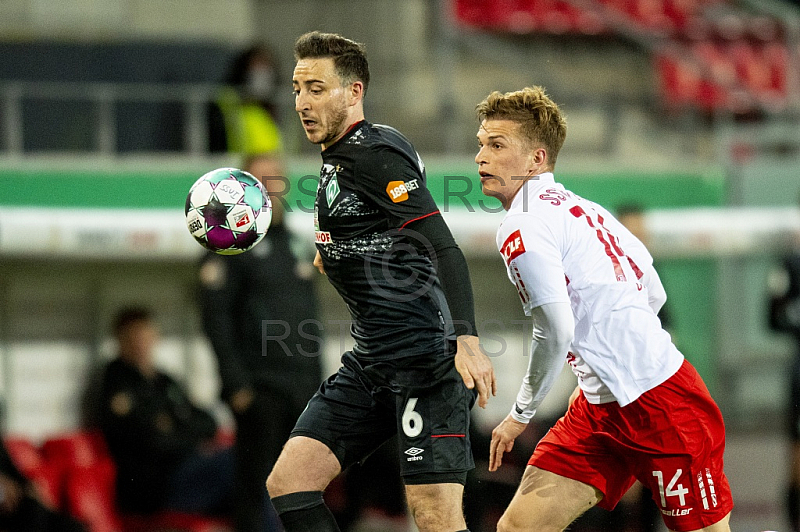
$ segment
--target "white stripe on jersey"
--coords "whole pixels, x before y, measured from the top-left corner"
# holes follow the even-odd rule
[[[568,360],[587,399],[594,404],[616,401],[624,406],[672,376],[682,364],[683,356],[675,347],[649,304],[644,272],[652,268],[652,258],[642,243],[637,239],[603,207],[574,194],[555,181],[550,172],[528,180],[516,195],[497,233],[497,245],[507,264],[509,280],[517,287],[526,315],[535,307],[552,302],[569,302],[575,318],[575,335]]]
[[[701,498],[702,500],[704,510],[709,510],[709,505],[702,473],[698,473],[697,476],[698,485],[700,489]]]

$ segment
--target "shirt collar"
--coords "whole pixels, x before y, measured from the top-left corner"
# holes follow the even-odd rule
[[[555,183],[554,174],[551,172],[545,172],[531,177],[527,180],[525,182],[513,198],[509,211],[516,203],[523,201],[522,197],[527,194],[531,187],[537,188],[542,185],[545,184]]]

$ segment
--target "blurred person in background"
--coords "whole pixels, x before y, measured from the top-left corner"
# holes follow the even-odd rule
[[[218,425],[211,414],[195,406],[181,386],[171,377],[157,369],[154,362],[154,349],[158,341],[159,333],[150,310],[142,307],[130,307],[120,311],[115,318],[114,332],[118,345],[117,356],[105,366],[100,383],[100,428],[106,440],[116,468],[116,502],[121,514],[148,515],[163,511],[175,511],[227,517],[230,513],[233,479],[233,459],[231,449],[217,446],[214,441]]]
[[[794,234],[791,251],[785,255],[778,266],[770,275],[769,324],[771,330],[792,335],[795,345],[788,382],[789,389],[787,396],[789,401],[786,409],[787,421],[786,429],[791,443],[789,476],[785,496],[785,508],[792,532],[800,532],[800,234]]]
[[[272,200],[272,222],[264,239],[252,249],[240,255],[223,256],[208,252],[201,260],[198,272],[203,328],[211,343],[218,362],[222,398],[229,406],[236,420],[236,486],[235,523],[237,532],[260,532],[280,529],[265,487],[265,482],[296,420],[322,381],[321,352],[321,325],[318,319],[318,304],[312,277],[313,248],[296,237],[286,224],[282,194],[287,191],[286,168],[281,154],[275,152],[251,156],[244,163],[244,169],[262,181]]]
[[[10,532],[88,532],[87,528],[81,523],[63,512],[55,511],[44,504],[32,482],[22,474],[13,461],[5,445],[0,441],[0,530]]]
[[[273,52],[267,45],[259,44],[250,47],[239,54],[234,60],[230,67],[223,87],[209,109],[209,151],[213,153],[224,152],[250,156],[280,152],[283,144],[275,102],[277,98],[276,92],[280,82],[276,60]]]
[[[653,491],[664,521],[670,530],[728,532],[733,501],[723,465],[725,431],[722,415],[700,376],[675,346],[655,315],[667,298],[646,247],[602,206],[573,194],[555,181],[554,166],[568,129],[560,109],[539,86],[508,93],[493,92],[476,107],[479,119],[477,164],[483,194],[498,198],[507,212],[497,232],[497,244],[526,314],[532,318],[533,333],[528,370],[509,415],[492,431],[489,471],[496,471],[527,426],[567,361],[579,380],[566,412],[538,443],[512,501],[498,523],[498,531],[561,531],[594,505],[611,511],[637,479]]]

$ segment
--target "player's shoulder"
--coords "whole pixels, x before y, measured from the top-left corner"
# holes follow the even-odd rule
[[[517,212],[508,211],[498,228],[496,236],[496,242],[498,247],[501,251],[506,247],[509,242],[522,235],[527,234],[531,235],[537,233],[547,221],[538,213],[526,212],[521,211]]]
[[[356,165],[359,178],[365,182],[375,182],[383,187],[387,181],[414,181],[414,185],[422,188],[426,181],[424,163],[408,140],[390,126],[369,125],[375,131],[365,136],[356,158]]]
[[[371,132],[373,140],[377,144],[381,144],[398,147],[399,148],[409,148],[413,150],[413,145],[409,139],[402,133],[394,127],[388,125],[367,123],[366,125]]]
[[[364,126],[366,131],[364,146],[367,152],[377,157],[389,157],[396,156],[401,157],[423,168],[423,166],[418,154],[411,141],[398,130],[388,125],[376,124],[370,124],[368,123]]]
[[[512,203],[498,229],[496,239],[498,248],[506,257],[510,249],[525,245],[525,241],[537,243],[535,247],[551,242],[560,241],[566,226],[566,217],[570,217],[570,208],[574,204],[575,197],[561,185],[550,180],[549,182],[531,182],[522,187]]]

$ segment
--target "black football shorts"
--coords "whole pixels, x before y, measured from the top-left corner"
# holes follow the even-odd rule
[[[305,436],[318,440],[330,448],[339,461],[343,470],[354,463],[362,461],[393,435],[398,438],[400,468],[404,481],[409,484],[425,484],[445,482],[463,482],[466,472],[474,468],[469,436],[470,411],[475,401],[476,392],[466,388],[454,365],[438,383],[422,388],[407,389],[398,394],[385,387],[376,387],[351,369],[345,366],[321,385],[296,424],[290,436]]]

